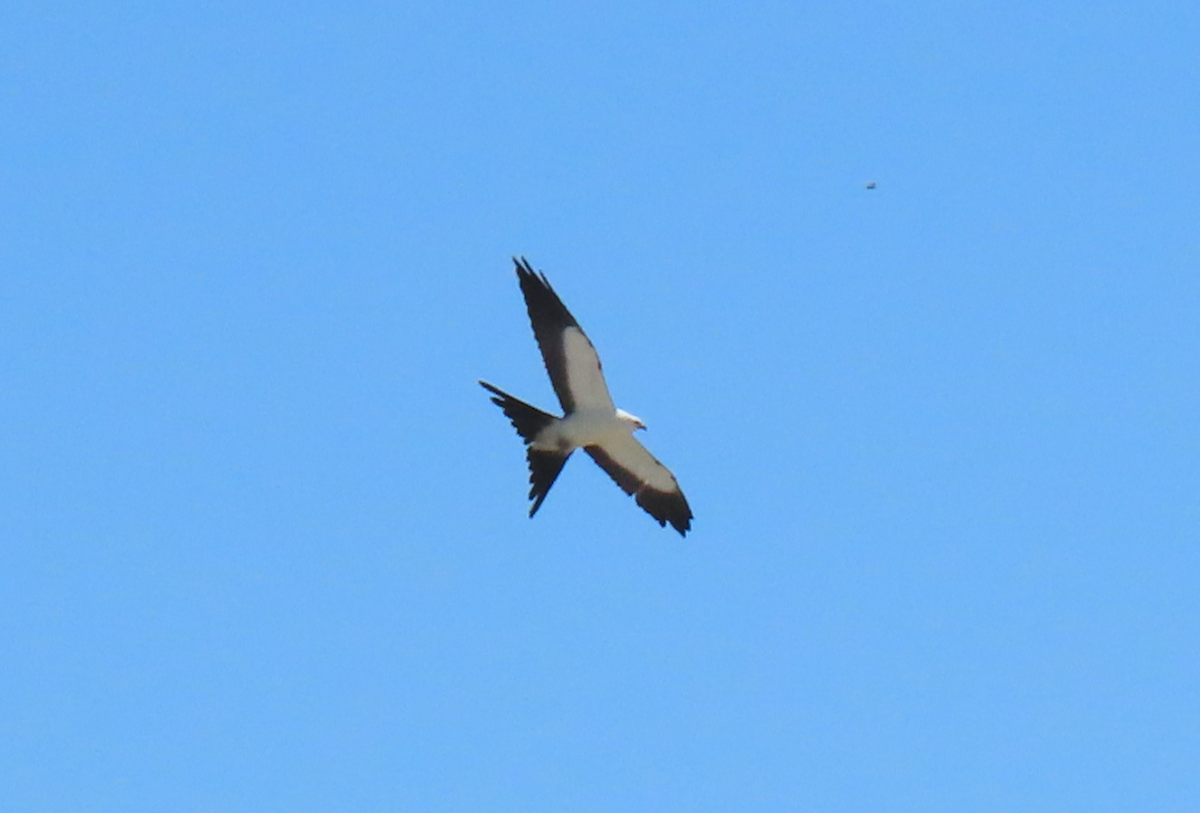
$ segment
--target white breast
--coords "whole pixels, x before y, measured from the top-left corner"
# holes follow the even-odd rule
[[[605,442],[631,436],[633,428],[629,423],[618,419],[615,410],[595,409],[580,409],[563,419],[559,420],[548,426],[539,434],[532,445],[534,449],[541,451],[557,451],[564,452],[584,446],[601,444]]]

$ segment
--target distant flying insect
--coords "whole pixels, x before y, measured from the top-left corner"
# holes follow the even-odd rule
[[[614,481],[663,527],[668,523],[684,537],[690,529],[693,514],[673,474],[656,459],[633,437],[634,430],[647,428],[640,419],[614,406],[595,348],[550,285],[544,274],[537,274],[525,259],[515,260],[517,274],[535,336],[554,389],[565,415],[559,418],[542,411],[481,380],[479,384],[493,394],[492,401],[502,409],[524,441],[530,473],[530,517],[535,515],[571,453],[581,447]]]

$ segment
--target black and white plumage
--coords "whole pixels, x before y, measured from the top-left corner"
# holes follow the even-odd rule
[[[530,518],[537,512],[568,458],[576,448],[582,448],[607,474],[663,527],[668,523],[683,536],[690,530],[693,514],[674,476],[633,437],[634,430],[646,428],[640,419],[614,406],[603,375],[601,363],[591,342],[549,284],[544,274],[537,274],[525,259],[515,260],[517,274],[535,336],[564,415],[560,418],[538,409],[483,381],[478,382],[493,395],[491,400],[501,408],[525,442],[530,473]]]

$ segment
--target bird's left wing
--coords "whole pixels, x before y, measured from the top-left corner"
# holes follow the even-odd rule
[[[638,504],[664,527],[668,523],[684,537],[690,528],[693,514],[673,474],[655,458],[631,435],[597,445],[583,448],[603,470],[628,494],[634,495]]]
[[[591,342],[550,285],[544,274],[536,274],[527,261],[523,258],[514,262],[531,324],[548,373],[565,415],[581,408],[611,410],[615,409],[604,378],[599,358]]]

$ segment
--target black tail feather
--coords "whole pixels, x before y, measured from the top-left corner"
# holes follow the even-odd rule
[[[480,385],[493,394],[491,401],[502,409],[527,445],[532,443],[539,432],[557,418],[512,396],[487,382],[479,381]]]
[[[502,409],[527,446],[532,443],[540,432],[557,418],[512,396],[487,382],[479,381],[480,385],[493,394],[491,401]],[[528,497],[534,501],[529,515],[534,516],[547,496],[548,492],[570,455],[527,448],[531,488]]]
[[[529,498],[534,501],[529,513],[531,518],[535,515],[570,455],[553,452],[543,452],[527,449],[527,458],[530,470],[530,478],[531,488],[529,494]]]

